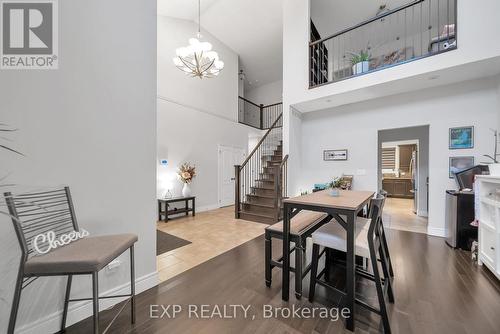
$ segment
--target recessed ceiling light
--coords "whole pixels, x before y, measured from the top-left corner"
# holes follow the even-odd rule
[[[432,76],[427,79],[431,80],[435,80],[439,78],[441,76],[438,75],[434,75],[436,76]]]

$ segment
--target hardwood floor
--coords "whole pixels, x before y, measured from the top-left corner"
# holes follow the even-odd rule
[[[262,305],[270,304],[276,307],[296,305],[311,306],[306,297],[298,302],[292,292],[289,304],[280,300],[280,270],[274,270],[272,288],[266,288],[264,281],[264,240],[262,235],[244,244],[195,267],[137,296],[137,323],[133,326],[129,324],[129,313],[124,312],[111,329],[112,333],[327,333],[351,333],[344,329],[343,322],[326,319],[289,319],[279,318],[263,319]],[[395,230],[387,230],[389,245],[395,271],[395,304],[389,304],[389,309],[392,332],[408,334],[433,333],[482,334],[497,333],[500,326],[500,285],[487,270],[476,266],[470,261],[470,253],[449,249],[442,239],[421,234]],[[235,319],[188,319],[187,304],[208,304],[212,305],[237,304],[251,305],[251,311],[256,320],[240,318]],[[356,333],[377,333],[381,330],[380,317],[358,308],[356,327]],[[151,304],[180,304],[185,309],[174,319],[151,319],[149,313]],[[359,295],[368,296],[368,300],[374,304],[375,291],[371,282],[360,279],[356,286]],[[322,287],[317,287],[315,306],[325,305],[334,306],[338,304]],[[91,318],[69,327],[67,333],[91,333]],[[114,310],[102,312],[101,321],[103,327],[113,316]],[[333,279],[338,283],[342,283],[342,276],[337,271]],[[276,241],[273,247],[278,255],[280,245]],[[304,282],[306,296],[308,292],[307,277]]]

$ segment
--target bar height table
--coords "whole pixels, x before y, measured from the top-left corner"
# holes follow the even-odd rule
[[[282,287],[282,299],[287,302],[289,298],[290,268],[290,221],[296,214],[302,210],[307,210],[327,213],[338,221],[346,231],[347,237],[346,280],[346,302],[344,306],[350,310],[350,315],[346,320],[346,328],[354,332],[355,313],[354,315],[355,292],[355,221],[358,214],[374,195],[373,191],[340,191],[339,197],[334,197],[330,195],[330,189],[309,194],[292,198],[284,199],[283,236],[283,264]],[[341,218],[340,215],[347,216],[347,221]]]

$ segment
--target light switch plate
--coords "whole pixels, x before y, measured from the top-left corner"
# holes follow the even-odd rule
[[[366,170],[364,169],[357,169],[356,174],[359,175],[366,175]]]

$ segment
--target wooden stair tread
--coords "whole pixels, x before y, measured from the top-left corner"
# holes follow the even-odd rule
[[[273,205],[257,203],[247,202],[242,202],[243,205],[249,205],[263,207],[272,209],[276,209],[277,208]]]
[[[274,196],[261,195],[257,194],[247,194],[247,196],[258,197],[264,198],[273,199],[276,197]]]
[[[249,211],[243,209],[239,211],[240,214],[244,214],[253,216],[265,218],[269,218],[273,219],[274,217],[274,215],[268,214],[270,215],[263,213],[257,213]]]

